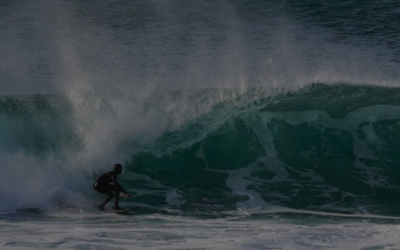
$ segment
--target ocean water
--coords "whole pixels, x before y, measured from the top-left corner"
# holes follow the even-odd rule
[[[399,231],[400,219],[400,84],[400,4],[396,1],[340,1],[333,3],[318,1],[252,1],[248,0],[194,1],[132,1],[17,0],[0,2],[0,249],[366,249],[400,249]],[[99,174],[110,170],[117,161],[125,167],[119,181],[134,198],[119,201],[122,207],[140,206],[139,210],[127,215],[104,214],[93,207],[105,198],[93,190],[92,185]],[[206,197],[213,204],[204,203],[200,197]]]

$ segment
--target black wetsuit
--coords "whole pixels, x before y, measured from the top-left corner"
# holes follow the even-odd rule
[[[109,202],[115,195],[115,207],[118,207],[118,204],[120,192],[127,193],[123,187],[118,183],[117,177],[118,173],[114,170],[106,173],[100,176],[95,183],[94,182],[93,188],[97,191],[108,196],[101,206],[103,206]],[[113,185],[109,184],[111,183],[115,184]]]

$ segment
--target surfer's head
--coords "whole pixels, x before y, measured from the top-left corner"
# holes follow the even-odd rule
[[[117,173],[117,174],[121,174],[122,172],[123,167],[122,166],[121,164],[115,164],[114,167],[114,171],[118,172]]]

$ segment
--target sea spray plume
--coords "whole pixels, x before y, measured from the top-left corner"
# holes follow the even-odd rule
[[[16,97],[4,102],[10,110],[17,111],[6,116],[3,121],[13,124],[10,135],[18,135],[9,141],[2,141],[2,151],[0,155],[3,164],[10,166],[10,170],[2,177],[6,178],[3,182],[6,186],[1,187],[4,209],[13,209],[32,207],[47,209],[54,201],[68,199],[77,201],[85,188],[89,171],[84,170],[87,165],[80,164],[79,159],[73,160],[82,142],[75,131],[71,133],[69,129],[74,125],[68,118],[72,118],[71,106],[60,97],[58,101],[56,94],[51,97]],[[63,14],[58,2],[48,1],[48,5],[40,11],[48,12],[46,16],[58,29],[47,29],[46,38],[51,41],[60,34],[65,26],[60,25],[59,21]],[[70,46],[64,48],[64,61],[71,65],[68,71],[77,65]],[[61,65],[59,61],[48,66],[57,73],[63,72]],[[52,92],[60,89],[62,81],[56,82],[46,91]],[[28,15],[34,15],[33,24],[36,25],[36,12],[32,10],[26,10]],[[30,91],[30,83],[17,81],[19,85],[26,86],[25,90]],[[56,141],[52,144],[54,137],[54,131],[60,132]],[[56,74],[60,79],[69,74]],[[80,76],[75,78],[83,79],[83,73],[79,72]],[[49,51],[53,52],[54,47],[49,46]],[[59,123],[65,118],[64,123]],[[48,56],[44,52],[42,56]],[[65,117],[59,119],[59,115]]]
[[[42,160],[33,155],[21,152],[18,153],[8,154],[4,153],[0,155],[0,159],[3,165],[8,167],[3,168],[3,173],[0,185],[0,197],[2,197],[2,202],[0,209],[5,210],[25,208],[39,208],[45,210],[51,208],[53,201],[62,200],[68,200],[74,197],[75,201],[83,200],[83,195],[72,191],[79,187],[82,188],[79,184],[84,180],[83,176],[76,176],[70,179],[64,178],[69,175],[68,170],[62,171],[63,164],[57,159],[51,159]]]
[[[105,82],[93,76],[93,72],[82,63],[82,59],[77,52],[80,46],[88,46],[80,44],[79,33],[66,26],[63,39],[59,39],[59,50],[64,72],[62,82],[63,88],[71,102],[73,109],[74,123],[78,134],[82,140],[85,148],[79,158],[83,162],[84,158],[100,160],[107,152],[111,152],[123,138],[129,138],[146,147],[150,144],[164,132],[178,129],[189,121],[192,121],[206,113],[216,105],[232,97],[232,91],[218,91],[219,95],[213,95],[214,99],[202,96],[201,98],[187,98],[186,90],[171,101],[164,97],[161,109],[149,109],[153,104],[146,104],[153,94],[160,92],[164,89],[179,89],[193,88],[195,84],[200,84],[194,88],[203,88],[202,84],[215,84],[229,87],[236,85],[239,77],[240,93],[246,93],[245,82],[242,76],[237,77],[236,71],[243,76],[243,71],[231,66],[240,65],[240,56],[232,64],[230,61],[232,52],[231,47],[238,51],[239,45],[229,46],[222,53],[218,63],[201,70],[202,75],[208,76],[208,69],[222,69],[221,73],[216,71],[212,78],[202,77],[200,79],[190,78],[188,73],[183,70],[184,81],[172,81],[181,75],[175,76],[171,80],[167,75],[165,80],[167,84],[172,83],[172,86],[157,86],[153,83],[148,83],[153,77],[143,83],[136,81],[129,86],[125,84]],[[201,63],[201,59],[194,60],[197,51],[202,51],[201,42],[195,41],[196,45],[201,47],[195,49],[195,54],[189,51],[187,59],[196,66],[199,61],[202,66],[207,65]],[[63,26],[67,24],[70,17],[64,10],[64,15],[61,15],[60,22]],[[110,88],[113,94],[106,94],[103,90],[109,92]],[[233,94],[235,100],[238,94]],[[207,39],[200,36],[200,40]],[[202,28],[198,32],[203,33]],[[161,70],[165,67],[161,64]],[[114,87],[104,87],[110,85]],[[79,40],[78,44],[75,40]]]

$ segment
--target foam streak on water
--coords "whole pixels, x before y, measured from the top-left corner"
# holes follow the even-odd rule
[[[279,214],[269,218],[256,220],[242,219],[189,219],[180,217],[151,215],[143,216],[105,216],[101,215],[65,215],[57,215],[46,218],[25,216],[8,218],[2,222],[0,246],[4,249],[116,249],[256,249],[365,249],[373,247],[377,249],[394,249],[400,243],[397,236],[399,232],[397,225],[386,225],[378,223],[368,222],[368,219],[358,222],[347,221],[338,217],[335,221],[342,220],[340,224],[330,222],[335,218],[310,217],[308,222],[304,222],[280,218]],[[322,223],[323,219],[328,223]]]

